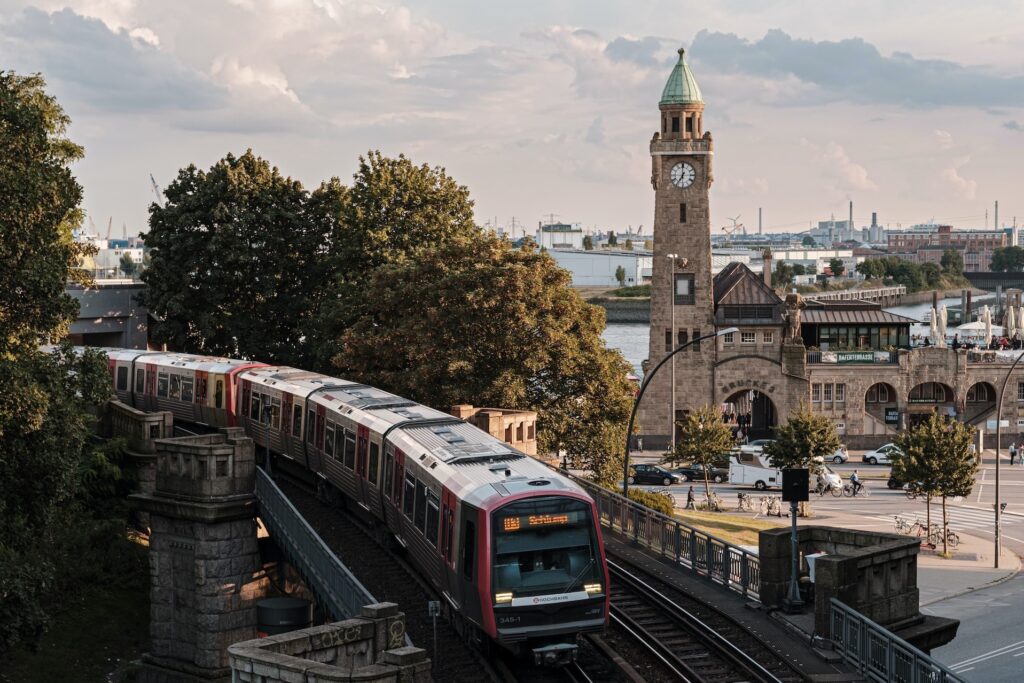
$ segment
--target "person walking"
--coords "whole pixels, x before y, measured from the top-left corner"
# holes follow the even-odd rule
[[[1015,442],[1010,444],[1009,449],[1010,461],[1010,465],[1012,466],[1018,454],[1018,447]]]
[[[685,509],[695,509],[695,495],[694,488],[691,484],[688,489],[687,496],[687,500],[686,504]]]

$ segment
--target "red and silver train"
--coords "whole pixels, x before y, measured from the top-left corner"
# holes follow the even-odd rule
[[[240,426],[257,442],[315,474],[321,487],[341,493],[389,531],[447,602],[459,630],[491,641],[543,664],[562,664],[574,658],[577,634],[604,629],[608,618],[608,573],[594,501],[575,483],[465,421],[369,386],[293,368],[185,354],[106,349],[113,384],[119,400],[142,410],[171,410],[176,419],[216,426]]]

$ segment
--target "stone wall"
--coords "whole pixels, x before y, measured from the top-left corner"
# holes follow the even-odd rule
[[[405,617],[392,602],[363,607],[361,617],[325,625],[234,644],[228,650],[233,681],[248,683],[308,683],[344,681],[396,681],[425,682],[431,680],[430,663],[423,649],[404,645]]]

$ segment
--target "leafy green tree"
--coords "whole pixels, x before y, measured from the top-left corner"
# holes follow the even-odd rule
[[[792,265],[792,271],[794,276],[807,274],[807,268],[802,264],[797,263]]]
[[[842,277],[846,270],[844,262],[839,258],[832,258],[829,263],[829,267],[832,273],[832,276],[837,278]]]
[[[940,286],[942,279],[942,273],[938,265],[931,263],[924,263],[920,265],[921,274],[927,286],[934,288]]]
[[[815,472],[823,460],[832,456],[841,444],[833,421],[826,415],[814,412],[805,404],[801,403],[798,409],[790,414],[786,423],[776,427],[774,440],[765,445],[764,451],[773,466],[780,468],[806,468]]]
[[[899,480],[906,481],[913,490],[926,496],[929,504],[927,522],[930,529],[930,502],[932,497],[939,496],[942,502],[942,527],[943,553],[947,555],[948,515],[946,503],[948,497],[968,496],[972,491],[978,466],[972,447],[975,433],[975,427],[933,413],[928,420],[921,422],[909,431],[900,432],[894,442],[900,451],[892,455],[892,474]]]
[[[119,267],[125,277],[131,278],[137,270],[137,264],[134,262],[129,254],[123,254],[119,262]]]
[[[620,479],[626,424],[632,404],[632,388],[627,378],[630,368],[618,352],[606,348],[601,336],[604,326],[604,310],[588,304],[570,287],[571,277],[550,258],[532,251],[516,250],[503,241],[479,234],[473,241],[446,243],[418,258],[382,267],[369,278],[365,315],[343,333],[334,363],[341,376],[365,382],[444,410],[459,402],[537,410],[539,446],[550,452],[566,452],[571,461],[592,470],[597,480],[608,485]]]
[[[589,251],[594,249],[593,238],[589,235],[585,235],[582,243],[584,250]]]
[[[623,266],[619,265],[617,267],[614,275],[620,286],[620,287],[625,286],[626,272]]]
[[[50,355],[40,350],[40,342],[63,338],[79,307],[64,291],[69,278],[88,284],[76,267],[81,254],[72,241],[71,228],[80,223],[81,190],[69,168],[84,152],[64,135],[70,121],[55,99],[46,93],[43,78],[0,71],[0,264],[0,423],[0,571],[0,652],[20,642],[34,642],[43,631],[65,588],[77,589],[64,581],[79,559],[66,541],[89,536],[91,524],[72,504],[81,493],[93,453],[86,443],[92,424],[86,408],[104,401],[109,393],[109,378],[104,355],[94,351],[77,357],[66,344]]]
[[[707,405],[686,415],[681,425],[681,435],[677,438],[675,451],[666,456],[665,461],[670,464],[693,463],[703,468],[706,494],[710,499],[709,469],[725,460],[735,443],[731,430],[723,421],[719,410]]]
[[[964,270],[964,263],[962,255],[957,249],[945,249],[940,261],[943,272],[949,275],[962,275]]]
[[[802,239],[802,246],[807,247],[813,247],[817,246],[816,242],[812,237],[808,235]]]
[[[607,244],[610,246],[618,246],[617,236],[614,231],[609,231]]]
[[[627,238],[627,239],[624,244],[624,249],[627,251],[632,251],[634,247],[633,243],[631,239]]]
[[[777,262],[775,270],[772,274],[771,278],[773,287],[784,287],[792,283],[794,274],[792,265],[780,260]]]
[[[304,334],[317,313],[315,303],[329,273],[323,252],[330,239],[330,221],[315,210],[334,206],[324,198],[314,201],[298,181],[282,176],[278,170],[250,150],[239,157],[229,154],[205,172],[190,164],[165,189],[166,205],[150,204],[150,228],[147,238],[151,263],[141,277],[148,287],[140,298],[158,320],[151,329],[155,339],[176,350],[248,358],[279,364],[300,364],[303,359]]]
[[[1017,246],[1011,246],[994,249],[990,269],[995,272],[1019,272],[1024,270],[1024,248]]]

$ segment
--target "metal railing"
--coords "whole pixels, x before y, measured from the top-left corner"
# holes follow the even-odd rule
[[[304,578],[311,589],[324,603],[336,620],[360,616],[360,607],[378,602],[324,542],[262,468],[256,468],[256,494],[260,518],[275,542]],[[406,635],[406,645],[411,643]]]
[[[677,564],[743,595],[759,600],[760,570],[759,557],[751,552],[621,496],[582,478],[568,475],[594,498],[602,524],[631,537],[633,541],[673,561]]]
[[[868,680],[884,683],[957,683],[965,680],[915,647],[838,600],[831,597],[831,638],[835,649],[848,662],[857,667]]]

